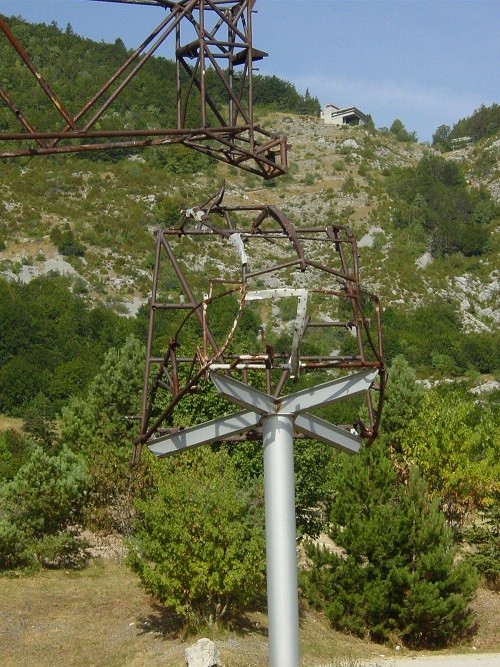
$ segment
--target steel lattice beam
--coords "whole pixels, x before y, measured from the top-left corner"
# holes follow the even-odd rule
[[[141,44],[101,86],[95,84],[95,92],[89,99],[83,100],[77,113],[70,113],[64,102],[54,91],[4,18],[0,16],[0,29],[33,77],[33,86],[43,88],[47,109],[58,112],[59,126],[39,128],[30,120],[28,110],[20,108],[16,102],[16,91],[0,88],[0,99],[19,124],[19,131],[0,132],[0,158],[11,157],[139,148],[180,144],[219,160],[269,179],[287,172],[287,143],[285,137],[274,135],[254,123],[253,112],[252,78],[254,62],[268,55],[252,45],[252,11],[255,0],[185,0],[179,2],[144,0],[90,0],[155,6],[166,10],[166,16],[145,38]],[[110,118],[108,111],[129,83],[140,76],[142,68],[168,38],[175,39],[177,107],[177,127],[116,127],[104,130],[98,128],[99,121]],[[225,99],[224,109],[213,97],[206,80],[208,70],[215,79]],[[194,127],[188,121],[188,112],[199,117],[201,125]],[[140,103],[147,106],[147,99],[141,99]]]

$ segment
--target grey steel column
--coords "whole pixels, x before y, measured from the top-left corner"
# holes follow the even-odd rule
[[[269,643],[269,667],[299,667],[300,659],[296,541],[294,475],[293,438],[293,421],[291,415],[266,415],[263,420],[265,509]]]

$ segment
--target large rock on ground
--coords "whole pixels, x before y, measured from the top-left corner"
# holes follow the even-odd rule
[[[223,667],[218,650],[214,643],[210,640],[206,638],[202,638],[185,650],[186,667]]]

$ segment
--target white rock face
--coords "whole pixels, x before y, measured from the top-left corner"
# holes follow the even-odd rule
[[[202,638],[185,650],[186,667],[223,667],[220,658],[218,650],[214,643],[210,640],[206,638]]]
[[[384,230],[380,227],[372,227],[367,234],[366,234],[359,240],[357,244],[358,248],[367,247],[373,247],[374,243],[376,234],[384,233]]]
[[[423,255],[416,259],[416,265],[420,268],[424,268],[429,265],[432,261],[432,257],[430,252],[426,251]]]

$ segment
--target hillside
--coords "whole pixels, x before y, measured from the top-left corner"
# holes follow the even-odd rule
[[[448,133],[451,137],[467,127],[478,141],[443,157],[462,167],[468,185],[484,189],[482,194],[467,194],[460,182],[462,200],[438,213],[449,221],[414,222],[420,216],[411,200],[402,207],[401,173],[397,169],[416,166],[425,155],[439,155],[430,148],[375,129],[324,126],[319,119],[319,102],[315,97],[299,95],[292,85],[277,77],[254,76],[254,103],[261,111],[257,122],[265,128],[287,136],[291,147],[289,175],[268,182],[221,164],[211,164],[205,156],[178,147],[152,148],[137,153],[21,159],[2,162],[0,182],[0,272],[8,279],[25,281],[41,273],[57,271],[71,275],[77,292],[125,314],[135,314],[148,297],[155,227],[176,224],[178,210],[202,203],[226,182],[226,204],[250,202],[276,205],[297,225],[339,222],[351,226],[360,245],[362,280],[371,291],[379,292],[385,307],[394,306],[407,312],[443,299],[458,313],[464,332],[495,332],[500,316],[496,300],[498,289],[499,214],[483,195],[489,191],[493,202],[500,203],[499,145],[496,106],[480,109],[469,119],[463,119]],[[99,85],[129,53],[120,39],[113,44],[96,43],[75,35],[69,25],[64,32],[55,25],[31,24],[11,17],[11,27],[71,112],[85,99],[87,87]],[[173,123],[175,82],[173,62],[152,57],[137,80],[120,95],[101,121],[102,127],[118,127],[133,120],[135,128]],[[13,50],[3,41],[0,47],[4,84],[38,128],[51,127],[52,118],[20,67]],[[4,105],[0,105],[0,130],[11,131],[17,121]],[[436,251],[432,228],[437,224],[450,242]],[[467,216],[480,218],[481,228],[471,229]],[[207,84],[217,100],[217,85],[207,73]],[[470,235],[481,239],[462,244],[458,237]],[[462,230],[457,220],[467,208]],[[73,53],[73,59],[60,58],[62,52]],[[411,137],[399,120],[405,139]],[[437,199],[449,198],[450,190]]]
[[[67,662],[69,643],[74,663],[111,661],[117,664],[181,663],[187,628],[214,635],[230,664],[264,664],[266,650],[263,465],[260,442],[223,443],[157,462],[145,449],[141,466],[129,468],[131,443],[137,432],[148,316],[157,230],[191,223],[184,211],[204,204],[225,186],[224,204],[278,207],[297,229],[312,262],[288,261],[290,227],[280,218],[288,237],[282,247],[260,217],[249,235],[257,248],[242,234],[231,238],[241,255],[236,264],[219,235],[171,235],[195,298],[169,268],[162,276],[159,293],[172,303],[156,309],[163,317],[153,337],[152,354],[164,359],[152,390],[154,418],[171,398],[161,426],[178,429],[226,415],[227,403],[194,366],[210,354],[199,343],[201,327],[208,321],[213,347],[232,349],[232,373],[251,345],[272,371],[275,358],[286,360],[294,387],[304,388],[338,374],[331,359],[369,364],[373,358],[357,352],[370,334],[358,324],[378,320],[378,303],[362,290],[358,301],[330,262],[345,239],[331,235],[315,245],[311,227],[347,226],[358,240],[361,283],[381,297],[384,350],[390,377],[378,440],[351,458],[308,439],[294,449],[296,524],[301,543],[300,572],[301,629],[307,665],[342,654],[355,660],[433,648],[498,649],[497,604],[491,603],[498,588],[498,410],[500,371],[499,257],[500,245],[500,134],[494,125],[454,152],[417,143],[399,120],[388,129],[324,126],[318,115],[318,101],[273,76],[256,78],[258,124],[289,139],[289,173],[268,181],[177,145],[127,151],[10,159],[0,162],[0,506],[0,571],[26,574],[2,588],[7,612],[2,619],[10,664],[21,664],[27,653],[41,664]],[[127,52],[122,42],[99,45],[52,26],[35,26],[13,21],[58,90],[83,92],[92,67],[105,79],[114,58]],[[160,93],[160,81],[173,75],[172,64],[159,58],[148,63],[142,89],[129,92],[101,121],[108,127],[129,121],[143,127],[169,121],[173,87]],[[308,322],[303,290],[287,299],[248,303],[233,298],[247,267],[256,290],[283,286],[320,288],[309,291],[311,310],[325,310],[322,322]],[[369,433],[362,421],[372,407],[355,396],[323,407],[319,417]],[[0,43],[3,74],[37,122],[51,124]],[[299,342],[313,372],[298,374],[286,349],[302,325],[313,333]],[[215,277],[201,323],[195,322],[193,303],[207,290],[205,274]],[[247,214],[239,209],[231,219],[237,229]],[[280,271],[265,272],[270,259],[281,262]],[[12,127],[0,107],[0,131]],[[60,57],[64,50],[77,56],[79,65]],[[119,562],[100,562],[116,548]],[[187,372],[189,392],[177,391]],[[65,623],[68,602],[73,623]],[[331,366],[317,368],[323,356]]]
[[[461,334],[491,336],[490,351],[498,344],[498,287],[499,218],[492,220],[487,227],[488,238],[483,251],[469,256],[456,252],[433,257],[428,236],[422,229],[396,226],[393,221],[394,204],[389,195],[389,179],[394,170],[416,165],[424,155],[439,155],[429,148],[416,143],[400,142],[389,133],[358,128],[334,128],[326,126],[317,118],[286,113],[266,112],[259,121],[264,127],[287,135],[291,144],[290,173],[269,183],[221,164],[206,166],[205,161],[185,150],[174,155],[173,149],[151,149],[116,160],[70,157],[4,162],[0,176],[1,232],[5,246],[0,255],[2,276],[11,280],[26,281],[42,273],[57,271],[71,275],[76,291],[93,302],[100,301],[121,313],[134,315],[149,296],[153,253],[153,229],[176,222],[179,209],[201,204],[226,182],[225,204],[252,203],[276,205],[297,225],[333,222],[350,225],[359,243],[362,282],[371,290],[380,293],[384,307],[396,309],[398,317],[443,301],[457,314],[453,325]],[[493,201],[499,202],[498,138],[492,137],[443,157],[465,170],[467,182],[490,193]],[[81,249],[60,254],[62,232]]]

